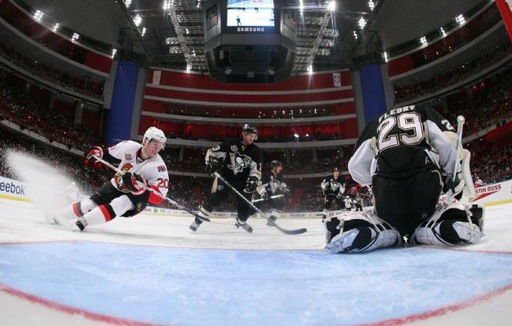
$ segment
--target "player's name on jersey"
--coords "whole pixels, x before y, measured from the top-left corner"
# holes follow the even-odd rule
[[[399,114],[404,112],[408,112],[414,109],[415,107],[415,105],[409,105],[411,106],[407,106],[393,109],[388,112],[384,113],[379,119],[379,123],[380,122],[384,119],[392,115],[394,115]]]

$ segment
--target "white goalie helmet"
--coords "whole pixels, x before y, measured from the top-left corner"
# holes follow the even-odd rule
[[[149,127],[144,134],[143,139],[143,143],[145,139],[151,140],[153,139],[161,142],[164,144],[165,147],[166,142],[166,138],[164,133],[161,129],[154,127]]]

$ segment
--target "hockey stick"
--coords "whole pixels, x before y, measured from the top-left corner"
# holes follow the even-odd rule
[[[461,151],[462,146],[462,142],[463,126],[465,122],[465,120],[464,116],[460,115],[457,118],[457,133],[456,154],[456,159],[454,165],[452,180],[453,181],[455,181],[456,177],[458,159]]]
[[[274,195],[267,198],[268,199],[263,198],[257,199],[251,202],[255,203],[265,201],[269,199],[273,199],[277,198],[284,197],[284,194],[280,194],[278,195]]]
[[[456,178],[458,163],[459,165],[459,157],[461,150],[462,146],[462,142],[463,126],[465,122],[465,120],[464,116],[460,115],[457,118],[457,134],[456,153],[453,170],[452,177],[452,182],[454,182]],[[452,199],[454,195],[454,192],[451,188],[447,194],[446,193],[447,204],[451,203]]]
[[[273,216],[269,217],[259,209],[249,200],[244,196],[226,180],[217,172],[213,174],[219,179],[238,196],[242,199],[252,208],[257,212],[263,216],[267,221],[267,225],[276,227],[280,231],[286,234],[302,234],[308,230],[305,228],[298,229],[292,230],[284,229],[275,223],[275,217]]]
[[[143,187],[147,190],[176,207],[187,212],[195,217],[198,214],[183,206],[177,202],[163,195],[157,191],[149,187],[138,181],[137,182],[138,185]],[[121,176],[125,174],[126,172],[121,170],[110,163],[95,155],[92,155],[93,158],[111,169],[117,172]],[[205,221],[210,222],[210,220],[206,218],[202,217],[200,218]]]

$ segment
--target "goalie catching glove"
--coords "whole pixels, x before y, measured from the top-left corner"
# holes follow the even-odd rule
[[[143,194],[147,189],[146,190],[147,185],[147,181],[142,177],[139,175],[135,173],[128,172],[121,176],[121,186],[123,186],[127,188],[133,195],[138,196]]]
[[[245,193],[252,193],[255,191],[258,184],[258,178],[255,176],[249,176],[246,183],[244,190]]]

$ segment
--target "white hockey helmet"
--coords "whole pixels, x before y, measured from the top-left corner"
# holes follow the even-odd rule
[[[155,140],[162,142],[165,147],[166,142],[166,138],[165,135],[162,130],[156,127],[149,127],[144,134],[143,139],[143,143],[146,139],[150,140],[154,139]]]

